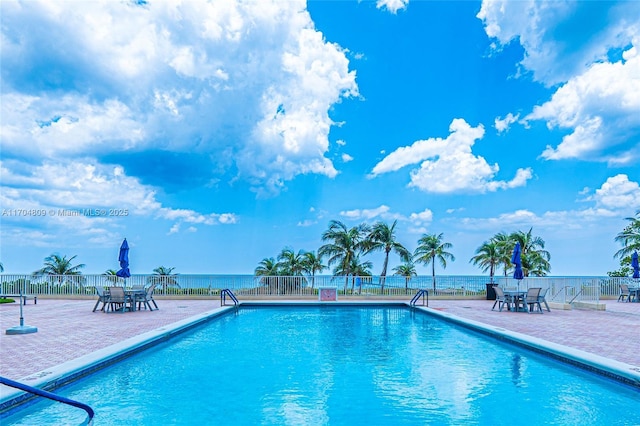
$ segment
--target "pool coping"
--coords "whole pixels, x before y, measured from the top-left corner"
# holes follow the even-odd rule
[[[45,390],[52,391],[115,363],[136,353],[158,344],[201,324],[205,322],[234,310],[234,306],[222,306],[149,331],[55,366],[30,375],[19,380],[23,384]],[[6,386],[0,386],[0,418],[7,416],[15,409],[22,409],[24,405],[34,400],[37,396]]]
[[[453,314],[422,306],[415,306],[414,308],[444,320],[509,343],[517,345],[557,360],[628,385],[640,391],[640,368],[633,365],[618,361],[564,345],[551,342],[547,340],[508,330],[498,326],[489,325],[478,321],[463,318]]]
[[[236,307],[288,306],[389,306],[408,307],[500,340],[523,347],[596,374],[607,377],[640,390],[640,368],[621,362],[570,347],[477,321],[463,318],[453,314],[422,306],[411,306],[407,301],[353,301],[322,302],[318,301],[253,301],[241,302],[237,305],[224,305],[218,308],[198,314],[127,339],[91,353],[30,375],[20,380],[24,384],[46,390],[52,391],[119,361],[136,353],[167,340],[207,321],[234,311]],[[38,397],[21,391],[0,385],[0,418],[4,417],[32,402]]]

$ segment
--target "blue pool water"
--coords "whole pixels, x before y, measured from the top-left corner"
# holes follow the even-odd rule
[[[640,424],[637,390],[455,326],[426,314],[399,307],[358,307],[310,306],[306,307],[248,307],[219,318],[112,366],[58,391],[62,395],[89,404],[96,412],[95,425],[149,425],[153,424],[218,425],[504,425]],[[80,424],[85,418],[84,411],[44,401],[3,420],[1,424]]]

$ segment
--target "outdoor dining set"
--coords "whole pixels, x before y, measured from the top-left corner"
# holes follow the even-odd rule
[[[96,287],[98,299],[93,309],[94,313],[99,307],[102,312],[128,312],[132,312],[143,308],[151,311],[159,309],[153,297],[153,293],[155,288],[155,284],[146,288],[142,286],[135,286],[128,288],[118,286],[100,287]]]
[[[546,300],[546,295],[548,288],[533,287],[526,290],[514,289],[505,289],[498,286],[494,287],[496,298],[492,310],[497,307],[500,312],[506,307],[507,311],[522,312],[534,312],[543,313],[542,305],[544,305],[547,311],[550,312],[549,306]]]
[[[98,298],[92,312],[95,312],[101,304],[100,310],[103,312],[124,312],[128,311],[132,312],[144,308],[153,311],[152,303],[156,310],[159,309],[153,297],[153,294],[156,284],[153,284],[148,287],[140,286],[135,285],[131,287],[120,286],[96,287],[96,291]],[[121,269],[116,272],[115,276],[125,280],[131,276],[129,268],[129,246],[125,237],[121,245],[118,258]]]
[[[626,284],[620,284],[620,293],[618,298],[618,302],[622,301],[623,302],[640,302],[640,286],[636,285],[634,286],[630,286]]]

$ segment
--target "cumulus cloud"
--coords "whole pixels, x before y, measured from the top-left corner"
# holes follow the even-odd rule
[[[498,117],[495,119],[494,126],[498,133],[501,133],[509,130],[511,124],[517,121],[519,117],[519,114],[514,116],[512,113],[508,113],[503,119]]]
[[[543,158],[554,160],[573,158],[597,159],[619,164],[627,164],[640,158],[640,79],[640,56],[635,46],[624,52],[622,60],[614,63],[604,62],[595,64],[582,74],[573,78],[555,92],[551,99],[543,104],[535,107],[525,120],[545,120],[550,128],[557,127],[571,130],[557,147],[548,146],[542,154]]]
[[[433,218],[433,214],[431,210],[427,208],[423,211],[418,213],[410,213],[409,219],[413,224],[418,226],[428,224],[432,222]]]
[[[636,182],[630,181],[627,175],[620,174],[609,178],[590,196],[586,197],[585,201],[593,202],[595,206],[582,209],[554,211],[549,211],[539,214],[525,209],[508,212],[492,218],[456,218],[456,222],[466,229],[480,230],[511,229],[515,228],[540,227],[562,229],[579,229],[589,225],[597,225],[602,219],[617,218],[626,215],[633,215],[640,207],[640,185]]]
[[[497,181],[493,179],[500,169],[497,164],[489,165],[483,157],[474,155],[472,149],[475,141],[484,137],[484,126],[471,127],[464,119],[454,119],[449,128],[450,134],[446,139],[436,138],[416,141],[412,145],[398,148],[374,166],[370,176],[374,177],[384,173],[397,171],[406,166],[413,165],[420,163],[420,167],[412,169],[410,173],[411,181],[408,186],[417,188],[426,192],[445,193],[462,191],[483,193],[500,189],[507,189],[525,185],[527,180],[533,176],[530,168],[518,169],[514,178],[510,181]]]
[[[350,155],[345,153],[341,156],[343,162],[346,163],[352,161],[353,161],[354,158]]]
[[[396,14],[400,10],[405,10],[410,0],[377,0],[376,5],[377,9],[385,9],[391,13]]]
[[[136,178],[126,175],[122,167],[96,164],[89,161],[48,162],[36,167],[13,160],[0,161],[0,171],[3,177],[0,198],[3,209],[11,211],[20,210],[36,210],[43,213],[37,216],[10,216],[2,218],[5,227],[24,224],[25,220],[37,221],[41,227],[57,229],[59,234],[89,235],[94,239],[101,235],[105,237],[113,235],[111,229],[118,228],[118,221],[131,216],[149,217],[168,220],[173,223],[168,233],[179,232],[181,223],[209,225],[234,224],[238,219],[234,213],[217,213],[203,214],[187,209],[174,209],[165,207],[157,200],[155,191],[141,184]]]
[[[340,215],[347,218],[357,220],[369,220],[374,219],[378,217],[382,217],[386,216],[389,212],[390,208],[386,205],[382,205],[374,209],[357,209],[345,211],[341,211]]]
[[[199,154],[213,163],[209,169],[228,179],[245,179],[259,192],[275,193],[297,175],[311,173],[334,177],[338,172],[327,157],[329,130],[334,123],[329,116],[331,106],[345,97],[358,95],[355,71],[349,71],[348,60],[342,47],[326,41],[315,28],[303,1],[271,1],[253,2],[149,2],[141,5],[134,2],[2,2],[3,23],[0,54],[2,63],[2,131],[4,153],[13,156],[63,158],[71,156],[100,158],[111,153],[138,153],[152,147],[170,152]]]
[[[592,63],[605,60],[611,48],[625,48],[634,36],[639,33],[639,19],[629,19],[633,16],[640,16],[640,4],[636,2],[554,2],[530,0],[517,1],[501,0],[484,0],[477,17],[483,21],[486,34],[495,41],[497,49],[512,42],[518,42],[525,49],[524,57],[520,63],[524,70],[533,72],[533,78],[548,85],[565,82],[575,75],[584,72]]]
[[[531,72],[534,79],[550,87],[560,85],[549,101],[537,106],[524,118],[524,122],[535,120],[545,120],[549,128],[557,128],[568,131],[558,146],[547,146],[541,156],[548,160],[577,159],[605,161],[612,165],[627,165],[640,158],[640,99],[637,95],[640,88],[640,56],[637,51],[640,41],[640,19],[630,17],[640,16],[640,2],[565,2],[484,0],[477,17],[483,21],[486,34],[495,41],[497,50],[512,42],[518,42],[524,49],[524,57],[520,63],[522,73]],[[505,123],[497,120],[496,127],[499,132]]]
[[[591,196],[586,199],[595,202],[597,207],[612,209],[633,210],[640,209],[640,185],[636,182],[630,181],[627,175],[623,174],[618,175],[608,178],[606,182]]]

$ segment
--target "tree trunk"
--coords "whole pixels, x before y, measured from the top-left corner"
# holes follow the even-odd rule
[[[389,251],[386,251],[385,254],[385,260],[384,260],[382,272],[380,278],[381,290],[381,294],[384,294],[384,288],[386,275],[388,263]]]
[[[433,283],[433,287],[434,295],[436,291],[436,287],[435,270],[435,257],[433,257],[432,260],[432,271]]]

